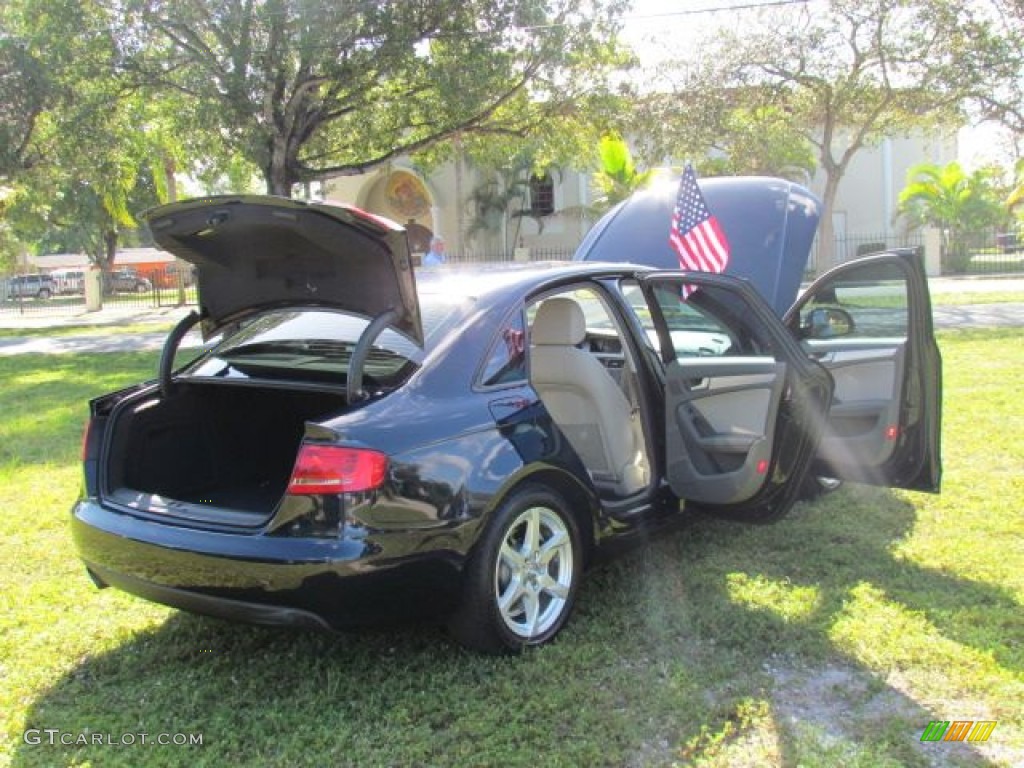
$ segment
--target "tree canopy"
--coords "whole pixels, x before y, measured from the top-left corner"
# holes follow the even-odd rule
[[[603,81],[606,68],[616,61],[614,16],[622,7],[621,0],[408,0],[401,2],[271,0],[130,0],[129,26],[119,34],[123,42],[124,68],[141,87],[162,91],[172,89],[188,97],[187,131],[216,134],[236,154],[251,161],[263,174],[269,192],[288,195],[293,184],[332,175],[363,172],[397,157],[426,149],[456,134],[526,136],[559,117]]]
[[[39,109],[29,126],[20,160],[7,167],[11,190],[3,214],[20,236],[42,249],[84,252],[97,264],[109,267],[123,232],[135,228],[134,213],[159,201],[157,179],[152,172],[161,152],[153,139],[161,134],[149,127],[159,107],[129,87],[117,66],[118,50],[112,30],[113,18],[110,8],[93,0],[15,0],[4,8],[4,25],[18,41],[22,55],[34,61],[44,86],[39,96]]]
[[[679,120],[670,126],[664,144],[714,150],[719,137],[725,136],[727,153],[746,132],[734,130],[737,110],[746,118],[768,115],[780,140],[771,146],[813,147],[815,163],[824,176],[824,203],[827,212],[832,209],[840,183],[856,153],[884,137],[920,129],[956,131],[963,102],[986,90],[994,79],[1008,76],[998,57],[1007,50],[1007,40],[974,5],[947,0],[830,0],[826,3],[763,12],[758,23],[736,31],[723,30],[699,50],[700,61],[688,61],[676,71],[674,101]],[[830,214],[823,217],[819,237],[823,268],[832,262],[833,227]],[[792,164],[801,167],[799,153]]]
[[[86,250],[96,262],[109,265],[117,240],[130,237],[135,212],[173,195],[176,172],[200,180],[209,189],[237,192],[261,175],[268,191],[289,196],[295,184],[339,174],[356,174],[409,154],[425,167],[454,156],[479,168],[516,171],[519,181],[491,185],[506,195],[531,175],[566,166],[600,168],[600,136],[610,132],[628,136],[642,158],[690,158],[706,173],[764,173],[804,180],[817,166],[825,174],[825,202],[828,207],[855,152],[884,136],[924,125],[951,130],[965,99],[981,114],[1024,129],[1021,117],[1024,23],[1019,0],[963,4],[948,0],[835,0],[763,12],[759,22],[711,36],[672,72],[671,92],[645,97],[640,117],[630,109],[630,56],[617,41],[618,24],[628,0],[128,0],[8,0],[0,6],[0,196],[5,252],[12,252],[15,235],[40,245]],[[831,241],[831,217],[823,217],[821,239],[826,251]]]

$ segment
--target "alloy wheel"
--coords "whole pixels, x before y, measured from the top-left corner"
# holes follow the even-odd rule
[[[557,624],[568,607],[574,577],[573,540],[566,523],[556,511],[543,506],[531,506],[519,514],[506,529],[495,564],[494,577],[494,596],[502,621],[514,635],[528,641],[543,634]]]

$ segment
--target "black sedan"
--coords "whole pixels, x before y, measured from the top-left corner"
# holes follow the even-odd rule
[[[156,380],[93,400],[84,448],[85,490],[73,510],[73,538],[94,582],[186,610],[259,623],[338,627],[416,609],[444,616],[458,641],[487,653],[514,650],[553,639],[569,617],[583,571],[602,547],[699,509],[739,520],[770,521],[786,513],[814,474],[928,491],[938,491],[940,362],[933,337],[927,284],[916,258],[899,252],[852,262],[821,278],[781,321],[750,284],[733,276],[662,271],[626,264],[532,265],[414,274],[402,229],[354,209],[259,197],[233,197],[172,204],[148,215],[157,244],[196,265],[202,307],[169,335]],[[175,350],[189,326],[198,322],[213,346],[176,371]]]

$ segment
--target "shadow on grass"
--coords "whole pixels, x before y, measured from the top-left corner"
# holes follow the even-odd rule
[[[708,760],[729,765],[728,751],[753,727],[775,740],[759,759],[756,748],[747,764],[991,764],[969,744],[921,744],[919,736],[930,720],[954,720],[963,713],[932,710],[888,684],[885,657],[873,670],[838,645],[832,634],[865,584],[923,616],[947,639],[996,654],[1001,664],[1020,669],[1004,638],[1020,608],[1004,591],[895,559],[889,549],[911,531],[915,509],[891,493],[846,490],[812,505],[799,505],[790,518],[774,526],[751,528],[701,518],[592,572],[581,593],[577,613],[559,642],[515,658],[485,658],[459,650],[434,627],[414,626],[372,630],[340,636],[245,627],[179,614],[111,651],[86,658],[32,703],[26,727],[76,734],[202,733],[203,746],[18,745],[12,758],[15,766],[94,764],[431,765],[666,765]],[[131,600],[105,592],[87,610],[131,610]]]

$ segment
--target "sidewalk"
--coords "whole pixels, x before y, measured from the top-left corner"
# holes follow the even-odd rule
[[[1024,277],[1010,276],[961,276],[955,277],[946,276],[929,278],[929,288],[932,296],[957,293],[980,294],[999,292],[1020,292],[1024,295]],[[979,296],[979,303],[983,303],[983,296]]]
[[[105,308],[96,312],[87,312],[83,309],[61,313],[48,314],[33,312],[22,314],[15,312],[0,313],[0,329],[30,329],[82,327],[85,334],[92,328],[101,329],[105,327],[143,323],[158,324],[168,328],[174,325],[178,320],[197,308],[193,306],[177,307],[142,308],[138,307],[122,308]]]

